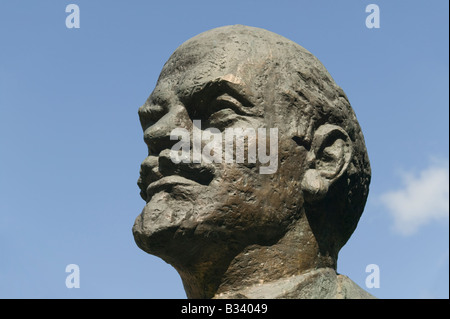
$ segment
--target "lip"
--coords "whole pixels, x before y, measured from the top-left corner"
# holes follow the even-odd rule
[[[156,181],[149,184],[146,190],[147,197],[147,201],[149,201],[153,195],[161,191],[170,191],[173,187],[177,186],[188,187],[197,186],[201,186],[201,184],[189,179],[179,176],[175,175],[171,175],[162,178]]]

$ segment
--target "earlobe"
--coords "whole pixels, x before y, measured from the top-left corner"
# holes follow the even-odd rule
[[[326,195],[328,191],[329,185],[328,181],[320,176],[318,171],[315,169],[310,169],[305,172],[303,177],[301,185],[304,196],[305,202],[313,202],[322,199]]]
[[[328,192],[329,187],[339,179],[346,171],[351,159],[353,150],[351,140],[347,133],[341,128],[335,125],[328,124],[324,124],[316,130],[308,156],[308,167],[310,167],[304,174],[301,185],[305,201],[310,202],[317,201],[325,197]]]

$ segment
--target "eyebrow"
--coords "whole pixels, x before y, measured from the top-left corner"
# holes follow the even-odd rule
[[[222,78],[219,78],[214,80],[206,82],[196,86],[188,92],[185,92],[190,95],[185,97],[191,101],[197,99],[201,95],[205,95],[210,98],[220,96],[220,93],[227,93],[234,98],[240,102],[244,108],[252,108],[256,105],[252,100],[252,95],[247,87],[239,83],[232,82]],[[252,113],[251,111],[249,115]]]

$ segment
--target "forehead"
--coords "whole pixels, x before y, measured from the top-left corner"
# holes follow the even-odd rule
[[[185,43],[177,49],[164,66],[157,83],[166,88],[170,88],[181,97],[188,97],[200,91],[207,85],[216,83],[229,84],[236,89],[251,91],[254,82],[253,79],[257,76],[261,65],[264,65],[266,58],[262,51],[254,52],[253,53],[235,48],[236,43],[224,42],[208,38],[194,38]]]
[[[184,96],[209,82],[230,74],[236,76],[244,87],[253,87],[254,91],[261,88],[268,92],[281,82],[288,82],[292,79],[285,73],[294,73],[299,69],[309,70],[311,62],[312,55],[299,45],[279,35],[263,29],[238,25],[222,27],[204,32],[190,39],[178,47],[163,67],[158,82],[178,93],[182,92]]]

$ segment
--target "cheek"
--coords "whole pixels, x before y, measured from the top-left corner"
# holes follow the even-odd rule
[[[303,198],[301,188],[301,181],[306,170],[306,162],[307,152],[305,147],[288,145],[281,149],[279,158],[280,162],[276,181],[278,189],[284,190],[283,194],[286,201],[290,201],[286,198],[293,198],[299,201],[303,204]]]
[[[297,212],[303,205],[303,196],[300,185],[303,176],[307,151],[302,147],[292,145],[290,140],[286,143],[280,144],[279,151],[279,160],[278,169],[275,174],[267,175],[260,175],[260,185],[262,186],[255,189],[255,195],[259,200],[259,205],[264,208],[267,215],[274,216],[273,220],[285,220]]]
[[[290,145],[284,149],[282,144],[279,153],[279,163],[277,172],[273,174],[259,174],[257,168],[250,169],[242,166],[230,166],[222,172],[221,189],[217,197],[219,206],[214,216],[228,228],[247,231],[277,227],[290,223],[300,210],[303,205],[303,198],[300,186],[303,173],[304,160],[306,156],[306,152],[303,148]]]

